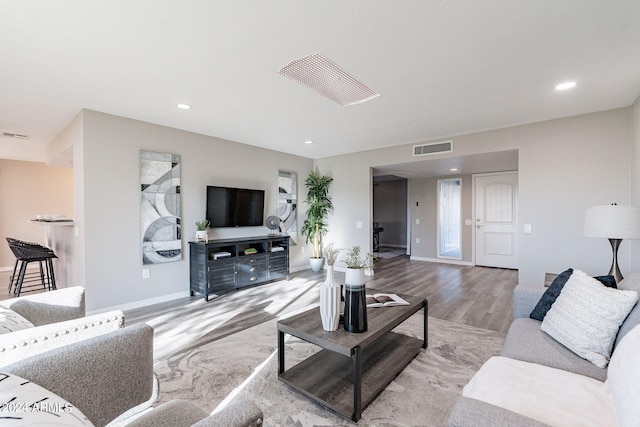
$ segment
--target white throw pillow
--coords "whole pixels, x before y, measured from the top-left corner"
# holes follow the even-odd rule
[[[541,329],[562,344],[581,357],[590,361],[600,368],[604,368],[608,365],[613,345],[620,326],[634,306],[638,299],[638,292],[619,290],[605,287],[600,282],[579,270],[574,271],[541,324]]]
[[[10,309],[4,306],[0,306],[0,334],[4,334],[20,330],[34,327],[34,325],[26,319],[17,313]]]
[[[9,426],[60,426],[76,427],[94,426],[83,413],[64,399],[36,384],[13,374],[0,373],[0,418],[10,419]]]

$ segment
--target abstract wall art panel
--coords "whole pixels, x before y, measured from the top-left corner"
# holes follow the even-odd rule
[[[284,232],[290,236],[291,245],[296,245],[298,236],[297,221],[297,173],[284,171],[279,171],[278,182],[278,214],[280,221],[280,232]]]
[[[142,255],[143,264],[153,264],[177,261],[182,260],[181,219],[180,168],[180,155],[164,153],[140,150],[141,209]]]

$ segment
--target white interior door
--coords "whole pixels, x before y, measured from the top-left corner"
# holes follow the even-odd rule
[[[474,175],[475,187],[475,240],[476,244],[475,253],[475,261],[476,265],[514,269],[518,269],[517,239],[518,209],[518,176],[516,171],[506,173]]]

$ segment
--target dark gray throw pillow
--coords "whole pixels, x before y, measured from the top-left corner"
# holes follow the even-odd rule
[[[530,314],[530,318],[541,321],[543,320],[546,314],[560,294],[564,286],[573,273],[573,269],[569,268],[558,275],[544,293]],[[598,276],[594,278],[601,282],[604,286],[612,288],[617,288],[615,278],[609,275],[610,276]]]
[[[599,281],[606,287],[617,289],[617,284],[614,276],[608,275],[604,276],[598,276],[594,277],[595,279]]]
[[[573,272],[573,268],[569,268],[558,275],[544,293],[533,310],[530,314],[530,318],[541,321],[543,320],[546,314],[559,295],[566,282],[567,282]]]

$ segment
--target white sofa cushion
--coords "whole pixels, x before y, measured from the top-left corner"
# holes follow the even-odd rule
[[[0,306],[0,334],[4,334],[16,331],[35,327],[32,323],[19,314],[12,310],[4,306]]]
[[[638,363],[638,358],[640,354],[640,324],[628,332],[617,347],[613,354],[609,365],[607,383],[610,389],[620,426],[627,427],[637,426],[640,421],[640,406],[639,402],[640,390],[640,363]]]
[[[499,356],[494,356],[487,361],[463,389],[463,396],[485,402],[511,411],[549,425],[578,426],[588,427],[617,426],[614,404],[607,384],[588,377],[545,366]]]
[[[8,417],[7,421],[10,426],[58,426],[77,427],[94,426],[83,413],[64,399],[38,385],[18,376],[12,374],[0,373],[0,401],[3,405],[0,417]]]
[[[638,299],[638,292],[619,290],[605,287],[600,282],[579,270],[574,270],[558,297],[542,321],[541,329],[562,344],[574,352],[579,356],[590,361],[600,368],[604,368],[608,365],[613,345],[620,326],[634,306]]]

